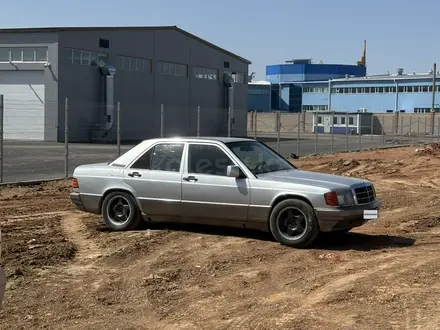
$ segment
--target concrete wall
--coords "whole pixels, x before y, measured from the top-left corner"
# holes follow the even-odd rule
[[[195,135],[197,127],[197,107],[200,106],[202,133],[216,135],[227,132],[225,102],[225,90],[222,77],[224,70],[243,72],[247,79],[248,69],[247,64],[225,53],[215,49],[178,31],[166,30],[132,31],[93,31],[60,32],[59,38],[60,66],[60,79],[59,94],[60,104],[68,96],[71,116],[69,135],[72,141],[88,140],[93,130],[102,119],[105,112],[103,97],[104,82],[98,67],[73,64],[69,62],[66,48],[108,53],[108,62],[116,66],[115,85],[115,102],[121,103],[121,140],[136,140],[160,136],[161,103],[164,110],[164,135]],[[247,105],[247,84],[236,83],[234,97],[235,118],[234,135],[246,135]],[[152,72],[142,72],[122,70],[119,61],[119,55],[149,59],[152,64]],[[188,65],[188,77],[159,75],[159,61],[165,61]],[[219,80],[198,79],[194,77],[193,66],[203,66],[219,70]],[[59,131],[61,142],[64,129],[64,106],[60,106]],[[110,39],[110,49],[99,48],[98,38]],[[116,139],[116,124],[106,139],[111,140]],[[230,61],[230,69],[223,69],[224,61]]]
[[[46,67],[41,63],[15,63],[15,67],[8,63],[0,63],[0,71],[21,70],[33,70],[44,71],[45,79],[45,140],[52,141],[57,140],[58,120],[58,37],[56,33],[29,33],[25,34],[19,33],[0,33],[0,47],[15,47],[19,46],[28,47],[48,47],[48,60],[52,66]]]
[[[393,135],[397,136],[404,135],[418,135],[431,134],[433,127],[434,129],[434,136],[439,136],[440,114],[436,113],[434,119],[434,128],[433,125],[431,113],[425,114],[388,113],[387,113],[388,114],[373,114],[373,134],[377,135],[381,135],[383,130],[385,135]],[[299,128],[301,133],[313,133],[313,113],[307,112],[297,114],[289,113],[281,113],[281,133],[297,133]],[[256,118],[257,128],[257,132],[262,133],[276,133],[276,113],[257,113]],[[254,131],[254,112],[248,112],[248,133]],[[364,121],[365,124],[362,124],[364,134],[368,134],[372,131],[370,121]],[[300,123],[298,127],[298,120]]]

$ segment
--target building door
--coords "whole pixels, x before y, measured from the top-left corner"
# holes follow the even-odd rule
[[[0,94],[4,94],[4,138],[12,140],[31,140],[44,141],[45,128],[45,89],[44,80],[45,76],[44,71],[0,71]]]
[[[331,116],[324,116],[324,133],[330,133],[331,131]]]

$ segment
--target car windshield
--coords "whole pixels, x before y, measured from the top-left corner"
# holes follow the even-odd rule
[[[226,144],[231,150],[248,168],[254,175],[279,171],[290,170],[295,168],[291,163],[263,143],[256,141],[242,141],[238,142],[231,142]]]

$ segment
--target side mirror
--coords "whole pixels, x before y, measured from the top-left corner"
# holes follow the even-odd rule
[[[227,175],[228,177],[232,177],[239,178],[240,176],[240,170],[239,166],[233,165],[229,165],[227,168]]]

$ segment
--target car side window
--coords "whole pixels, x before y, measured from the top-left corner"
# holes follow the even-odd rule
[[[212,145],[196,144],[190,144],[188,154],[188,172],[195,174],[205,174],[223,176],[227,176],[227,165],[234,165],[233,161],[229,157],[223,150],[217,146]]]
[[[165,144],[159,144],[150,149],[141,156],[130,168],[149,170],[166,171],[179,172],[184,148],[184,144],[167,143]]]

